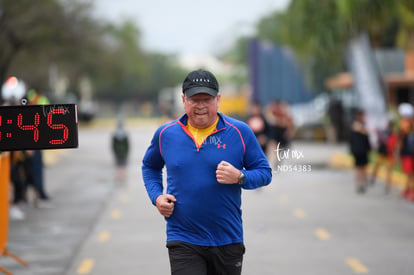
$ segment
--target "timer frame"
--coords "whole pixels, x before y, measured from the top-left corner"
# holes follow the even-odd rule
[[[0,151],[31,150],[56,149],[75,148],[79,147],[78,140],[78,117],[76,104],[53,104],[49,105],[29,105],[7,106],[0,106]]]

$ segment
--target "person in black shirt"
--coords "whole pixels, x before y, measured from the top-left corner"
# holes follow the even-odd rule
[[[267,154],[267,146],[269,138],[269,126],[267,120],[263,114],[261,106],[259,102],[253,102],[251,107],[251,111],[250,114],[247,119],[247,123],[254,133],[264,153]]]
[[[128,158],[129,150],[129,139],[127,133],[123,127],[123,121],[119,118],[117,125],[117,130],[113,133],[112,138],[112,150],[115,158],[116,170],[116,180],[122,182],[126,180],[126,167]]]
[[[356,191],[359,193],[364,193],[366,188],[367,180],[367,165],[369,161],[369,153],[371,149],[369,138],[369,134],[366,128],[365,123],[365,113],[362,111],[357,111],[355,120],[352,123],[350,131],[350,151],[354,158]]]

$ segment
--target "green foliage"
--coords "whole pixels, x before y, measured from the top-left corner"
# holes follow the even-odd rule
[[[292,0],[287,10],[283,12],[277,11],[261,19],[257,26],[257,37],[266,41],[292,48],[303,65],[303,67],[308,69],[307,75],[311,74],[310,81],[316,90],[324,90],[324,81],[327,77],[345,69],[344,53],[350,39],[362,31],[366,31],[370,36],[373,48],[382,47],[395,47],[397,44],[407,49],[414,49],[414,29],[412,24],[414,16],[414,5],[412,0],[321,0]],[[233,50],[232,56],[246,56],[245,46],[236,45]],[[246,63],[246,58],[232,58]]]
[[[154,99],[161,88],[174,85],[185,76],[176,63],[174,57],[145,52],[141,46],[141,31],[131,20],[127,19],[116,25],[92,17],[92,0],[0,0],[0,71],[0,84],[11,74],[22,78],[31,87],[46,91],[51,89],[50,85],[49,72],[51,67],[57,68],[59,76],[65,76],[68,80],[69,86],[68,90],[78,95],[80,79],[87,77],[92,81],[96,98],[106,98],[118,101],[123,101],[129,98],[144,99]]]
[[[259,23],[257,27],[258,31],[258,37],[264,40],[271,41],[280,45],[286,44],[287,37],[289,36],[288,29],[284,26],[284,22],[286,22],[286,18],[287,14],[276,11],[267,17],[262,18]]]
[[[402,26],[399,31],[397,37],[397,43],[401,48],[405,48],[414,51],[414,1],[410,0],[403,0],[398,3],[398,10],[400,15],[401,25]]]

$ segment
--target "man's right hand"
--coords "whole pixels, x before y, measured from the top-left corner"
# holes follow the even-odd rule
[[[171,216],[173,212],[176,199],[173,195],[169,194],[164,194],[159,196],[158,196],[156,200],[156,206],[161,215],[162,215],[168,218],[169,217]]]

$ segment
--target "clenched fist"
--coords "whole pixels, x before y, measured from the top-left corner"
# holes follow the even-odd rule
[[[173,212],[176,200],[176,199],[173,195],[169,194],[164,194],[159,196],[158,196],[156,200],[156,206],[161,215],[167,217],[167,218],[171,216]]]
[[[218,164],[216,172],[216,177],[218,182],[224,184],[234,184],[238,183],[239,178],[241,174],[241,171],[228,162],[224,161],[222,161]]]

